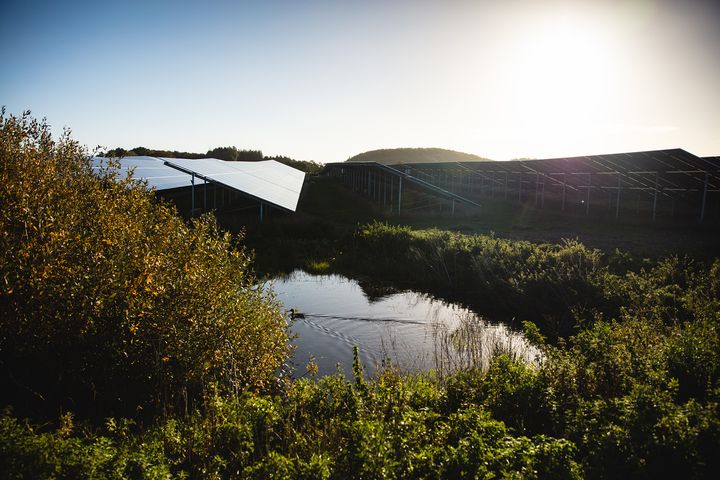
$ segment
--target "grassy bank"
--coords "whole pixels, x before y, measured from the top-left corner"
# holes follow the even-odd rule
[[[639,257],[617,249],[607,252],[587,246],[575,240],[564,240],[558,243],[541,243],[503,238],[493,234],[470,234],[438,229],[419,229],[374,221],[360,226],[319,224],[312,230],[277,228],[269,236],[266,229],[255,241],[259,267],[266,272],[288,271],[297,268],[319,273],[337,272],[365,281],[372,281],[426,292],[449,301],[459,302],[490,318],[519,325],[526,320],[533,322],[553,341],[577,333],[582,326],[591,324],[598,315],[613,317],[618,315],[622,306],[631,301],[628,293],[635,287],[631,284],[639,278],[653,279],[657,289],[673,288],[674,282],[685,285],[687,277],[694,277],[707,270],[714,261],[683,255],[660,257]]]

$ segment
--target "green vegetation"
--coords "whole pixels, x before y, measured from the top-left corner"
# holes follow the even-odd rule
[[[606,288],[609,284],[609,270],[601,261],[601,253],[574,241],[566,241],[560,245],[539,245],[528,242],[507,240],[488,235],[468,235],[435,229],[420,231],[373,222],[358,229],[340,262],[345,269],[376,277],[391,279],[417,288],[439,292],[472,305],[481,312],[510,321],[514,318],[528,319],[538,324],[545,333],[555,338],[572,334],[577,314],[587,321],[591,314],[585,306],[609,308],[616,305]]]
[[[0,320],[2,402],[20,406],[29,413],[55,414],[72,409],[85,416],[102,417],[111,414],[157,413],[162,410],[185,408],[213,384],[225,392],[264,388],[273,382],[275,372],[287,355],[286,323],[273,301],[257,284],[249,268],[250,256],[227,234],[220,234],[211,215],[187,225],[169,205],[158,203],[150,190],[132,180],[117,182],[113,171],[93,172],[85,152],[67,136],[54,143],[46,125],[28,118],[4,117],[0,119]]]
[[[263,158],[266,160],[274,160],[289,166],[305,172],[306,173],[312,175],[316,175],[320,173],[324,167],[321,163],[313,161],[301,160],[296,160],[286,156],[267,156]]]
[[[110,420],[106,426],[89,432],[74,428],[68,418],[56,431],[42,433],[8,416],[0,419],[0,453],[10,461],[0,467],[11,474],[23,469],[31,476],[43,476],[53,472],[79,477],[112,478],[134,475],[138,478],[164,478],[167,472],[188,474],[193,478],[275,478],[279,479],[380,478],[577,478],[581,470],[575,459],[577,452],[572,442],[540,434],[531,436],[515,434],[480,405],[451,405],[438,385],[421,377],[405,377],[387,369],[379,378],[369,384],[360,376],[349,382],[339,375],[313,380],[296,380],[281,394],[259,397],[243,394],[233,398],[209,397],[203,413],[196,412],[180,421],[174,418],[138,434],[134,425]]]
[[[111,171],[93,173],[83,151],[67,135],[54,143],[44,125],[27,117],[6,117],[2,113],[0,147],[0,399],[5,408],[0,418],[0,474],[5,478],[646,478],[668,477],[715,478],[720,471],[720,294],[720,259],[705,261],[676,256],[638,261],[623,252],[600,252],[576,241],[542,244],[430,229],[420,230],[374,222],[357,225],[298,217],[266,225],[253,242],[290,251],[285,258],[321,271],[340,270],[432,290],[517,322],[544,354],[538,363],[524,364],[498,352],[485,369],[473,361],[453,369],[441,368],[420,374],[400,373],[388,359],[375,377],[367,379],[356,351],[351,380],[339,374],[315,379],[312,358],[305,379],[292,380],[280,367],[287,351],[285,322],[269,294],[259,288],[249,268],[250,256],[207,217],[187,224],[134,180],[118,182]],[[336,187],[320,180],[321,195],[302,199],[307,204],[343,219],[341,202],[326,206],[322,198]],[[473,334],[452,336],[457,348],[471,347]],[[373,215],[360,204],[350,215]]]
[[[243,149],[241,150],[233,146],[227,147],[219,147],[212,149],[207,152],[207,157],[216,158],[229,161],[259,161],[263,160],[263,155],[261,151],[257,150],[247,150]]]
[[[370,151],[359,154],[352,157],[347,160],[349,162],[375,162],[388,165],[407,163],[432,163],[484,161],[489,159],[472,154],[445,149],[437,148],[397,148],[393,149],[383,149]]]

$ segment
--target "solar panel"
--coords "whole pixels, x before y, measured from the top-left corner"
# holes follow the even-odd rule
[[[119,164],[118,176],[124,180],[132,169],[134,178],[139,180],[143,179],[147,181],[149,187],[153,188],[159,191],[171,189],[191,186],[191,175],[177,170],[166,165],[164,161],[155,157],[143,156],[134,156],[115,159]],[[93,157],[92,160],[93,170],[99,170],[106,168],[110,159],[102,157]]]
[[[149,186],[159,191],[191,186],[195,174],[195,185],[202,184],[203,179],[215,182],[260,200],[292,211],[296,210],[305,175],[303,172],[273,160],[253,162],[231,162],[212,158],[198,159],[163,158],[144,156],[135,156],[118,159],[119,166],[118,177],[125,179],[132,170],[134,179],[146,180]],[[98,170],[107,167],[109,159],[102,157],[92,157],[93,169]]]
[[[720,169],[720,156],[713,156],[711,157],[702,157],[702,159],[705,163],[705,164],[710,166],[712,168]]]
[[[305,173],[276,161],[272,160],[253,162],[237,162],[225,161],[213,158],[199,159],[162,158],[166,165],[187,173],[233,188],[258,199],[292,211],[296,210],[297,205],[304,181]]]

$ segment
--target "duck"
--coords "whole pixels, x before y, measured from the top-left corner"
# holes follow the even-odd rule
[[[292,307],[289,311],[291,320],[305,318],[305,314],[304,314],[293,308]]]

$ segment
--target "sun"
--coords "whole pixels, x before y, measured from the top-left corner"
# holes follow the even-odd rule
[[[565,19],[544,22],[520,33],[507,60],[508,80],[505,93],[508,109],[519,128],[529,130],[525,134],[538,140],[556,141],[559,134],[569,139],[585,134],[588,126],[604,121],[610,114],[619,97],[618,87],[623,70],[621,64],[622,53],[611,34],[597,23]]]

